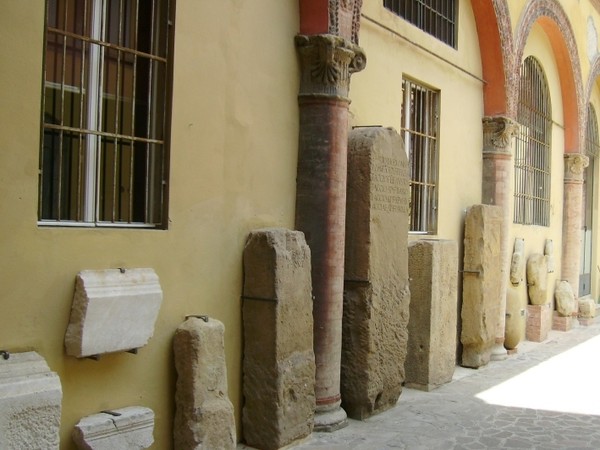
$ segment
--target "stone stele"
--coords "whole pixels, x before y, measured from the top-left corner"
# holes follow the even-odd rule
[[[82,271],[77,275],[70,319],[65,336],[65,346],[67,354],[79,358],[116,352],[133,350],[145,346],[153,334],[156,320],[162,300],[162,292],[157,274],[151,269],[112,269],[94,271],[90,270]]]
[[[312,293],[310,251],[302,232],[274,228],[252,231],[248,237],[244,251],[243,319],[244,339],[243,372],[243,386],[244,404],[242,414],[244,440],[248,445],[265,450],[279,449],[311,434],[314,423],[315,397],[315,361],[313,347]]]
[[[38,354],[34,352],[10,354],[7,360],[0,356],[0,448],[4,450],[45,449],[59,449],[59,432],[61,413],[62,390],[58,375],[50,370],[44,359]]]
[[[228,398],[227,375],[224,347],[224,326],[220,321],[206,317],[206,321],[196,317],[189,317],[176,330],[173,343],[177,378],[175,395],[174,448],[180,450],[221,449],[236,449],[236,432],[233,406]]]
[[[463,273],[463,301],[461,313],[462,324],[461,339],[463,346],[462,360],[461,364],[466,367],[478,368],[488,363],[495,340],[499,311],[502,302],[500,297],[502,278],[504,274],[498,258],[501,253],[502,211],[501,206],[483,205],[475,205],[468,209],[465,220],[464,254]]]
[[[575,310],[575,306],[576,304],[573,291],[568,281],[563,280],[558,283],[555,292],[556,310],[559,316],[564,317],[570,317]]]
[[[154,441],[153,435],[154,423],[154,412],[148,408],[136,406],[132,406],[103,412],[82,418],[75,427],[73,431],[73,439],[80,450],[140,450],[149,448]]]
[[[457,299],[458,273],[458,247],[456,241],[444,240],[420,240],[409,243],[409,270],[411,291],[408,348],[407,358],[405,364],[406,386],[428,391],[452,380],[456,362]]]
[[[527,280],[529,300],[532,305],[543,305],[549,302],[547,288],[548,269],[547,262],[547,257],[541,254],[532,254],[527,261]]]
[[[341,388],[342,406],[351,418],[362,419],[395,406],[401,393],[404,376],[404,365],[407,349],[410,293],[408,279],[408,257],[407,253],[409,181],[408,176],[408,164],[403,142],[399,134],[391,128],[370,127],[352,129],[349,139],[346,227],[345,274],[343,321]]]

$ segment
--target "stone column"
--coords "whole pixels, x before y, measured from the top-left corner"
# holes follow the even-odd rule
[[[300,123],[296,208],[296,228],[304,233],[311,252],[313,289],[314,345],[316,365],[316,404],[315,429],[332,431],[346,425],[346,414],[340,406],[340,377],[343,297],[348,128],[348,93],[351,74],[365,67],[365,55],[358,46],[341,37],[327,34],[307,36],[301,35],[296,37],[296,45],[300,55],[301,69],[301,81],[299,97]]]
[[[504,347],[505,322],[507,289],[509,278],[510,255],[509,250],[509,230],[511,222],[511,206],[513,161],[511,152],[512,138],[517,132],[517,124],[507,117],[483,117],[483,151],[482,200],[483,204],[496,205],[502,207],[502,227],[500,252],[502,271],[502,277],[500,290],[498,294],[499,310],[495,345],[492,351],[491,360],[500,360],[506,358],[507,353]]]
[[[562,252],[561,279],[569,282],[573,290],[576,299],[578,298],[581,238],[580,239],[583,204],[582,206],[583,196],[582,192],[583,186],[583,175],[584,169],[589,165],[589,160],[587,156],[578,153],[564,154],[564,190],[563,213]],[[577,315],[577,309],[573,312]]]

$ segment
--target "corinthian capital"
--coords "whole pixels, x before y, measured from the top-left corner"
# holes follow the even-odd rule
[[[584,170],[589,164],[589,158],[583,154],[577,153],[569,153],[564,155],[564,177],[565,181],[583,181],[583,174]]]
[[[364,51],[356,45],[338,36],[330,35],[318,35],[310,36],[298,35],[295,40],[301,59],[301,75],[300,96],[323,96],[347,100],[349,91],[350,75],[355,72],[362,70],[366,64],[366,57]]]
[[[511,119],[507,117],[483,117],[483,151],[487,153],[503,153],[510,154],[511,150],[511,141],[518,131],[518,125]]]

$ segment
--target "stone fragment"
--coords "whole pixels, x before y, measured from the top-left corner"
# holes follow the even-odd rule
[[[588,297],[578,299],[578,318],[593,319],[596,314],[596,304],[592,298]]]
[[[220,449],[234,449],[236,445],[236,432],[233,406],[228,398],[227,375],[224,348],[224,326],[220,321],[210,318],[205,321],[196,317],[190,317],[177,328],[174,338],[175,365],[177,373],[175,399],[176,409],[174,421],[174,447],[179,450]]]
[[[563,281],[558,282],[555,292],[556,310],[559,316],[564,317],[570,317],[575,310],[575,306],[576,304],[573,291],[568,281],[561,280]]]
[[[523,281],[524,261],[524,240],[520,238],[515,239],[514,248],[513,254],[511,259],[510,276],[510,281],[513,286],[517,286]]]
[[[4,450],[41,449],[59,449],[59,432],[61,413],[62,390],[58,375],[51,371],[43,358],[35,352],[4,354],[9,358],[0,357],[0,448]]]
[[[532,254],[527,261],[527,280],[529,300],[532,305],[542,305],[548,303],[547,283],[548,273],[547,259],[544,255],[538,254]]]
[[[342,405],[350,417],[362,419],[395,406],[402,389],[408,336],[407,331],[410,299],[407,250],[409,185],[407,160],[403,142],[399,134],[391,128],[370,127],[352,129],[349,138],[346,235],[345,274],[343,320],[341,387]]]
[[[157,274],[151,269],[117,269],[113,270],[82,271],[77,276],[71,314],[65,337],[66,354],[79,358],[135,349],[145,346],[154,333],[154,326],[162,300],[162,292]]]
[[[409,271],[411,291],[408,348],[407,357],[405,362],[406,386],[428,391],[452,380],[456,362],[457,301],[458,269],[458,247],[456,241],[444,240],[420,240],[409,243]]]
[[[139,450],[149,448],[154,441],[153,435],[154,423],[154,412],[148,408],[136,406],[132,406],[103,412],[82,418],[75,427],[73,431],[73,437],[78,449],[85,450]]]
[[[553,273],[555,270],[555,265],[554,250],[553,241],[550,239],[546,239],[544,249],[544,255],[546,258],[547,267],[548,273]]]
[[[462,324],[461,341],[463,345],[462,366],[477,368],[486,364],[490,361],[491,351],[494,345],[501,302],[502,265],[498,263],[498,257],[501,253],[502,211],[501,206],[483,205],[474,205],[468,209],[465,220],[464,256],[463,271],[463,301],[461,313]]]
[[[242,413],[244,439],[248,445],[266,450],[281,448],[309,435],[313,430],[315,403],[315,362],[313,348],[313,331],[310,250],[301,232],[282,229],[264,229],[250,232],[244,251],[243,321],[244,335],[243,379],[244,406]]]
[[[519,343],[524,339],[526,334],[526,324],[527,296],[524,286],[509,286],[507,290],[507,298],[504,347],[509,350],[515,350]]]

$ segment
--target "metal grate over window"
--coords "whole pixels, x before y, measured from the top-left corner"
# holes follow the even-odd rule
[[[170,0],[48,0],[43,103],[43,137],[40,161],[40,192],[39,217],[42,224],[74,224],[159,226],[164,222],[165,196],[167,172],[165,139],[168,99],[167,92]]]
[[[431,35],[450,46],[456,48],[457,20],[458,1],[454,0],[384,0],[384,7]]]
[[[551,169],[551,138],[552,122],[550,97],[545,76],[541,66],[535,58],[530,56],[525,59],[521,68],[521,73],[518,112],[519,133],[516,140],[515,160],[514,164],[515,170],[514,176],[515,182],[514,197],[514,222],[519,224],[549,226],[550,213]]]
[[[403,79],[403,95],[402,124],[401,129],[409,161],[411,198],[409,218],[410,222],[409,228],[410,232],[435,233],[437,229],[438,179],[439,92],[407,79]]]

